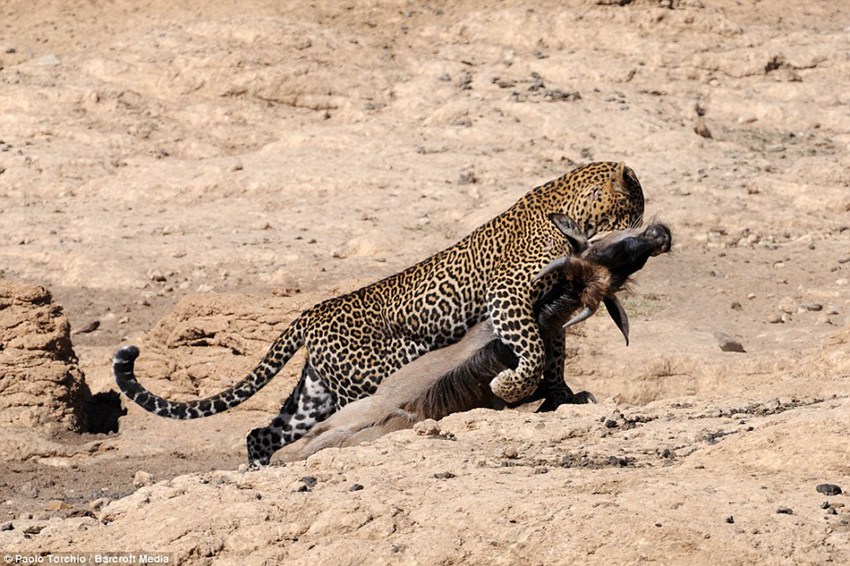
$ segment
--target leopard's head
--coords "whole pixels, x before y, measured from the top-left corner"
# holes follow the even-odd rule
[[[601,233],[638,227],[642,224],[644,209],[644,198],[641,186],[633,170],[621,162],[595,162],[579,168],[566,177],[565,182],[572,186],[565,187],[573,197],[566,204],[562,212],[575,219],[579,226],[588,237]]]

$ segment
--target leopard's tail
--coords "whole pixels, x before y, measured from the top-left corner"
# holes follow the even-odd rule
[[[139,355],[139,349],[135,346],[130,345],[120,348],[116,353],[113,360],[113,369],[117,385],[126,396],[148,411],[161,416],[177,419],[191,419],[209,416],[226,411],[242,403],[271,381],[295,353],[304,345],[303,330],[303,317],[299,317],[284,330],[271,346],[260,363],[246,376],[237,383],[223,391],[204,399],[185,402],[169,401],[150,392],[138,382],[134,374],[134,361]]]

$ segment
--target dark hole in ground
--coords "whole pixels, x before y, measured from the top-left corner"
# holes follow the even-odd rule
[[[127,413],[126,408],[122,407],[119,393],[112,391],[108,391],[95,394],[91,396],[87,403],[86,410],[88,425],[85,432],[92,433],[108,433],[112,432],[117,433],[119,429],[118,419]]]

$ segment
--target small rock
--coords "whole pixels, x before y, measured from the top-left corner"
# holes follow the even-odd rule
[[[778,514],[782,514],[793,515],[793,510],[787,507],[779,507],[776,512]]]
[[[767,318],[767,322],[771,324],[775,324],[782,323],[784,322],[783,317],[777,313],[773,313]]]
[[[816,487],[816,491],[822,494],[829,496],[833,496],[842,494],[842,489],[838,485],[832,484],[820,484]]]
[[[305,476],[300,479],[301,482],[305,485],[311,488],[316,486],[318,482],[317,478],[316,478],[312,476]]]
[[[474,184],[478,182],[478,179],[472,171],[462,171],[459,176],[458,183],[459,185]]]
[[[55,512],[63,510],[67,510],[73,508],[70,505],[60,500],[51,500],[46,504],[45,510],[51,512]]]
[[[783,54],[777,54],[772,56],[765,65],[764,70],[765,74],[775,71],[782,68],[786,66],[786,61]]]
[[[820,507],[825,510],[829,508],[830,508],[830,503],[827,501],[823,501]]]
[[[0,532],[5,531],[9,531],[14,530],[14,526],[12,522],[7,522],[0,525]]]
[[[38,497],[39,493],[39,489],[35,487],[31,481],[27,481],[21,486],[20,490],[20,494],[25,497],[34,499]]]
[[[836,515],[837,514],[837,510],[833,507],[831,506],[827,509],[827,513],[832,515]]]
[[[728,352],[732,352],[745,353],[746,351],[740,341],[728,334],[719,331],[713,333],[718,342],[721,351]]]
[[[81,334],[90,333],[98,329],[100,325],[100,320],[93,320],[82,327],[71,333],[74,334]]]
[[[544,94],[544,99],[551,102],[562,101],[572,101],[581,100],[582,98],[580,93],[576,91],[562,91],[558,89],[553,89],[551,90],[546,90]]]
[[[814,238],[812,234],[804,234],[796,239],[794,243],[805,245],[809,249],[816,249]]]
[[[494,82],[500,88],[512,88],[516,86],[516,81],[508,79],[497,78]]]
[[[40,533],[44,529],[46,525],[40,525],[36,524],[28,526],[23,529],[24,534],[32,535],[36,535]]]
[[[415,424],[413,428],[416,433],[421,436],[438,436],[440,433],[440,427],[438,423],[433,419],[427,419]]]
[[[434,476],[436,479],[450,479],[456,477],[453,473],[446,471],[447,472],[443,472],[435,473]]]
[[[6,54],[14,54],[17,52],[15,47],[7,47],[5,51]]]
[[[517,449],[513,446],[507,446],[503,451],[503,456],[509,459],[514,459],[518,458],[518,453]]]
[[[110,499],[106,497],[101,497],[89,502],[88,507],[93,511],[99,511],[109,503]]]
[[[840,278],[835,281],[835,285],[842,286],[847,286],[850,281],[848,278]]]
[[[810,304],[805,304],[801,307],[808,311],[817,312],[821,311],[823,309],[823,305],[818,303],[808,303]]]
[[[611,466],[625,467],[629,466],[633,464],[634,460],[628,457],[621,457],[612,455],[606,459],[606,463]]]
[[[726,516],[725,522],[729,524],[734,524],[734,517],[732,516],[728,516],[727,518]]]
[[[702,116],[698,115],[694,119],[694,132],[700,136],[707,139],[711,139],[712,135],[710,131],[706,125]]]
[[[797,302],[793,298],[786,296],[781,299],[778,305],[779,310],[787,314],[793,314],[797,312],[798,308]]]
[[[55,66],[60,64],[60,60],[58,58],[55,54],[50,53],[32,61],[33,65],[44,66]]]
[[[245,463],[241,463],[237,468],[237,472],[242,473],[244,473],[248,471],[248,465]]]
[[[163,273],[158,270],[153,269],[148,272],[148,278],[153,281],[158,282],[166,282],[166,277]]]
[[[349,491],[359,491],[364,489],[364,486],[358,483],[354,483],[349,489]]]
[[[529,86],[528,91],[532,92],[536,92],[541,90],[545,88],[545,84],[540,74],[536,72],[532,72],[531,75],[532,81],[533,81],[531,86]]]
[[[151,474],[142,470],[140,470],[135,473],[133,480],[134,487],[138,488],[150,485],[153,483],[153,478]]]
[[[729,307],[733,310],[739,311],[743,310],[742,304],[741,303],[737,301],[733,301]]]

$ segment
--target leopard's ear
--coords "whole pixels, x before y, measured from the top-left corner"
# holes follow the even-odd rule
[[[640,202],[642,210],[643,200],[643,193],[641,185],[634,171],[623,162],[619,162],[612,171],[610,181],[615,192],[627,198]]]
[[[628,196],[628,191],[626,187],[627,177],[631,170],[626,166],[625,162],[618,162],[610,172],[609,180],[606,184],[606,189],[614,193],[624,196]]]
[[[588,243],[586,234],[584,232],[572,218],[565,214],[559,213],[551,213],[549,218],[563,235],[565,236],[572,250],[573,255],[577,255],[586,249]]]
[[[614,175],[617,180],[621,181],[625,178],[626,174],[627,167],[625,163],[621,161],[616,164],[615,171]]]

